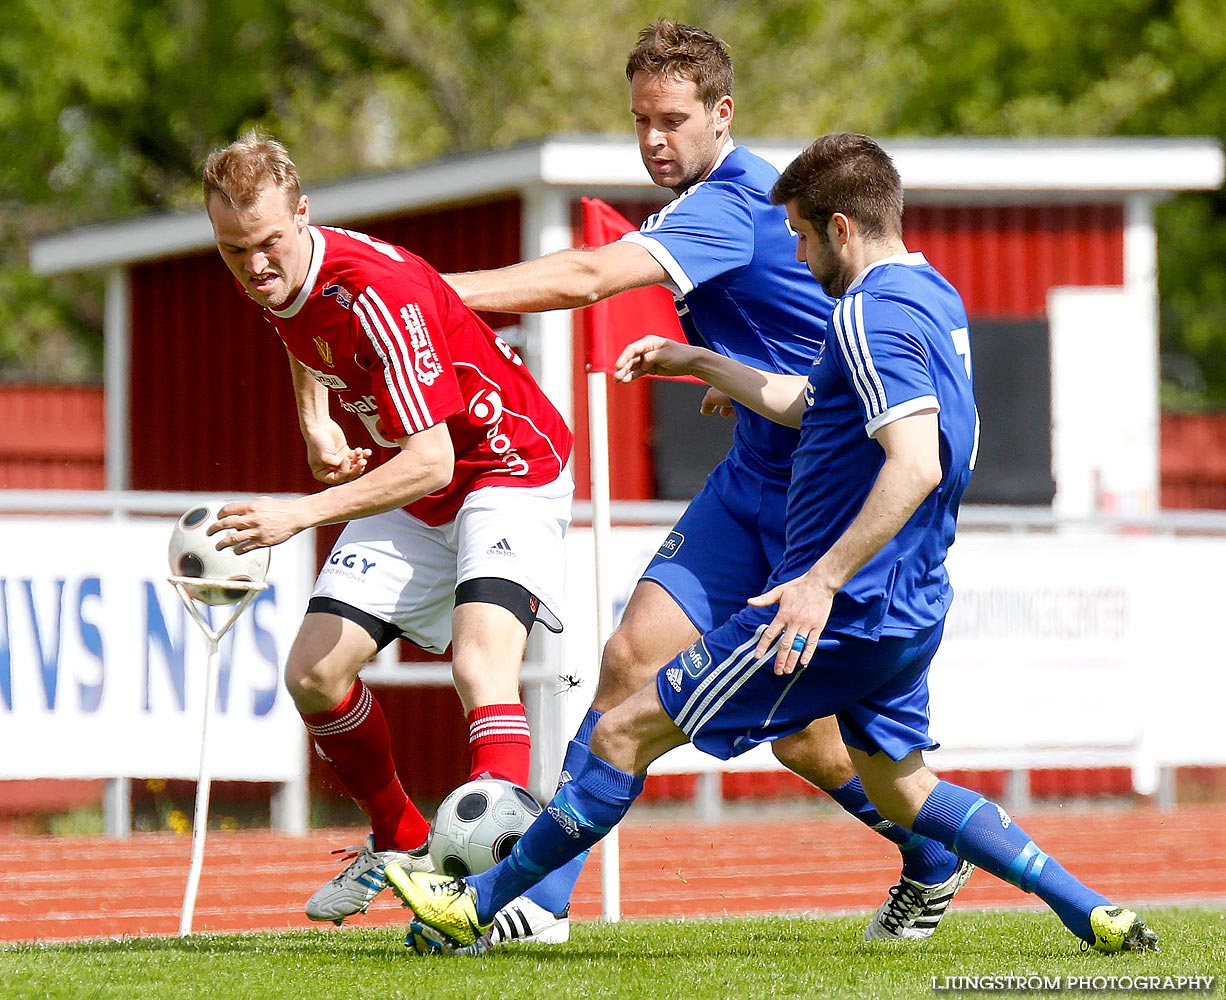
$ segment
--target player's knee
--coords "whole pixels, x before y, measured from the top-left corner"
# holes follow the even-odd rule
[[[518,659],[508,659],[503,662],[484,661],[470,657],[458,657],[453,660],[452,669],[453,683],[466,713],[477,707],[486,705],[520,703],[520,664]]]
[[[323,686],[323,680],[317,672],[311,670],[305,665],[294,664],[291,660],[286,666],[284,673],[285,688],[299,710],[309,710],[309,707],[319,700]]]
[[[312,660],[291,655],[286,664],[284,675],[285,688],[299,711],[306,713],[325,711],[340,702],[352,687],[357,675],[357,668],[331,659]]]
[[[625,700],[650,679],[661,664],[653,664],[647,660],[633,636],[625,630],[619,629],[612,634],[606,643],[602,656],[599,689],[600,697],[611,706]]]

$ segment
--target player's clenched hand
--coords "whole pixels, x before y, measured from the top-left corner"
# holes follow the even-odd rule
[[[311,461],[312,473],[316,479],[329,485],[335,485],[353,480],[363,474],[372,453],[370,448],[346,448],[342,452],[320,457],[319,462]]]
[[[218,543],[220,548],[232,547],[240,553],[256,548],[276,545],[286,540],[307,526],[296,514],[297,508],[294,502],[267,497],[260,497],[253,500],[228,503],[219,512],[219,520],[207,531],[211,535],[226,529],[233,529],[233,533],[226,536]]]
[[[798,665],[807,666],[817,649],[818,640],[828,620],[834,592],[807,573],[777,586],[767,592],[748,601],[750,605],[763,608],[777,603],[780,609],[760,637],[755,654],[759,659],[765,656],[776,639],[780,640],[775,660],[774,673],[779,676],[792,673]]]
[[[704,415],[718,414],[725,417],[729,417],[735,415],[731,397],[717,389],[710,387],[705,393],[700,405],[700,413]]]
[[[629,344],[620,354],[615,364],[614,377],[619,382],[628,383],[644,375],[678,376],[691,374],[690,366],[698,355],[695,347],[658,336],[648,336]]]
[[[337,485],[357,478],[364,472],[372,452],[370,448],[352,448],[348,446],[343,430],[333,420],[326,423],[306,436],[308,460],[314,478],[329,485]]]

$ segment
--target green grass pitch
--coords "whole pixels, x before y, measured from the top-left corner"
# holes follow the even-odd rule
[[[0,997],[4,1000],[213,1000],[375,1000],[482,1000],[612,998],[643,1000],[804,997],[929,998],[969,996],[977,990],[957,988],[979,976],[980,992],[1129,995],[1160,993],[1164,977],[1217,976],[1211,989],[1179,994],[1222,996],[1226,991],[1226,912],[1201,908],[1145,909],[1146,918],[1162,937],[1161,953],[1107,956],[1079,950],[1078,943],[1047,910],[951,912],[934,938],[924,943],[863,942],[860,937],[865,915],[573,924],[570,943],[561,946],[513,945],[478,959],[414,955],[395,928],[327,930],[118,940],[54,945],[14,945],[0,949]],[[1007,976],[1028,980],[1010,990]],[[989,978],[998,985],[981,989]]]

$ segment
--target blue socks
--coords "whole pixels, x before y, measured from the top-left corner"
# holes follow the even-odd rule
[[[569,904],[575,886],[589,853],[585,851],[546,877],[540,882],[526,891],[524,895],[550,913],[561,914]],[[589,708],[575,736],[569,744],[564,759],[558,785],[559,789],[582,771],[590,754],[590,741],[592,732],[602,713]]]
[[[487,924],[497,911],[556,869],[584,853],[621,820],[643,788],[645,776],[625,772],[594,756],[589,756],[587,764],[579,775],[562,787],[514,848],[506,860],[488,871],[466,879],[476,892],[478,919]]]
[[[923,885],[936,885],[948,879],[957,868],[958,858],[939,842],[926,838],[883,818],[866,796],[860,779],[857,775],[837,789],[822,789],[847,812],[881,835],[899,846],[903,859],[902,874]]]
[[[1094,934],[1090,927],[1089,912],[1098,905],[1110,905],[1109,900],[1080,883],[1057,862],[1038,848],[1023,829],[1014,822],[1002,808],[975,792],[947,782],[939,782],[921,809],[913,825],[916,832],[945,843],[971,863],[1029,893],[1035,894],[1049,905],[1069,930],[1084,941],[1094,942]]]

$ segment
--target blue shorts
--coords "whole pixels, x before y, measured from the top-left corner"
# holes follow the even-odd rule
[[[782,677],[773,673],[777,641],[762,661],[753,655],[761,632],[775,616],[776,606],[765,608],[747,607],[677,656],[657,673],[657,692],[666,712],[697,748],[725,760],[758,745],[799,731],[816,719],[836,715],[845,744],[870,754],[883,751],[896,761],[916,750],[936,749],[929,735],[927,671],[943,634],[943,621],[913,636],[871,639],[823,633],[809,666]]]
[[[737,461],[726,459],[712,471],[641,577],[662,586],[701,632],[706,632],[743,610],[748,599],[764,592],[773,568],[781,562],[784,546],[784,518],[787,494],[787,482],[753,474]]]

